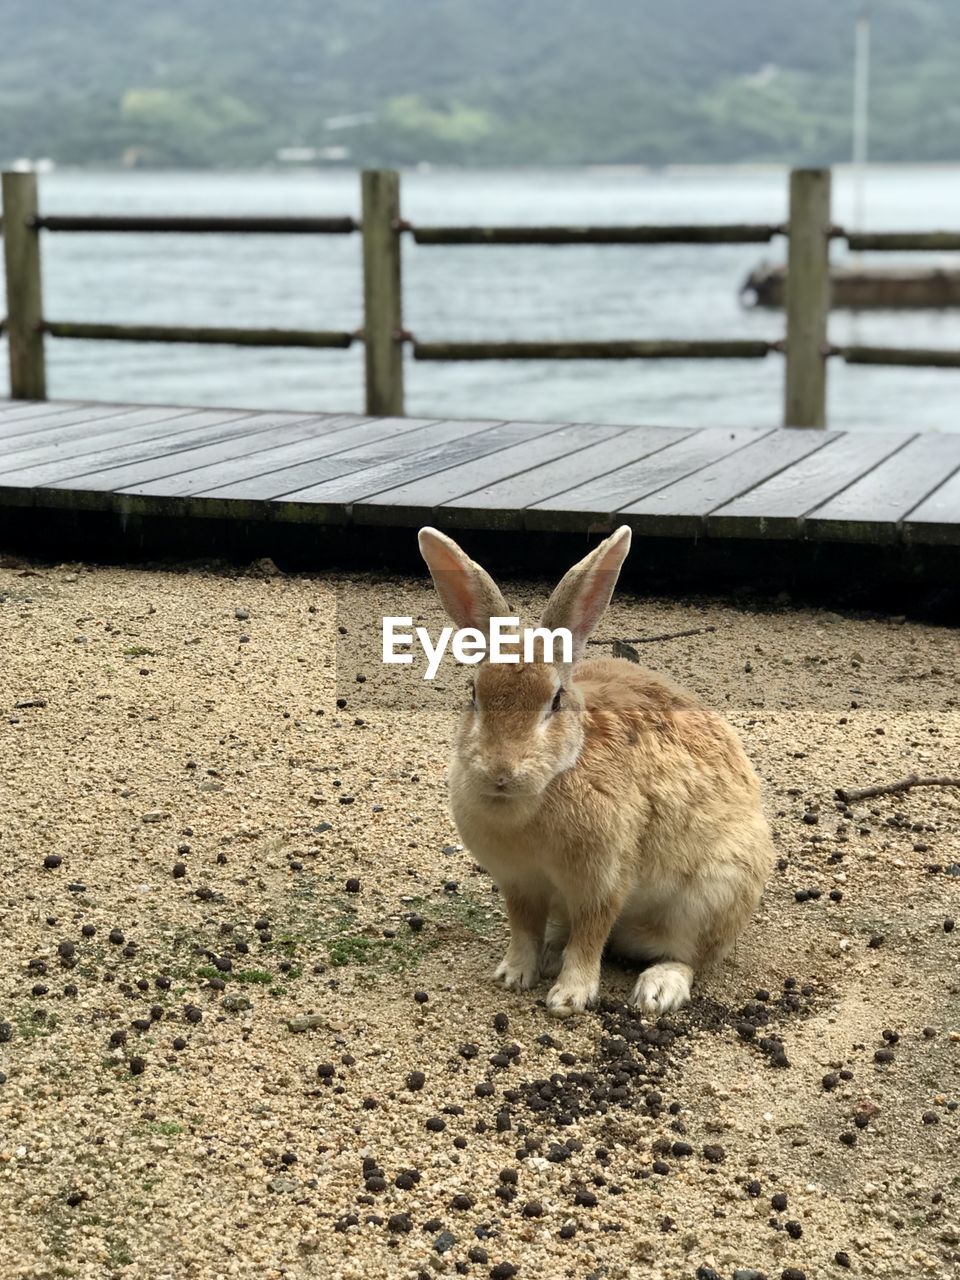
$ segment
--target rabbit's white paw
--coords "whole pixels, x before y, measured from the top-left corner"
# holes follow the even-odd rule
[[[646,1013],[657,1015],[673,1011],[683,1006],[690,998],[693,971],[689,966],[676,962],[664,962],[650,967],[640,975],[631,997],[631,1003]]]
[[[555,1017],[567,1017],[580,1012],[597,1001],[600,983],[566,978],[562,976],[549,991],[546,999],[547,1011]]]
[[[525,990],[535,985],[539,978],[539,967],[536,952],[526,957],[518,958],[508,953],[495,970],[494,977],[503,983],[504,987],[509,990]]]

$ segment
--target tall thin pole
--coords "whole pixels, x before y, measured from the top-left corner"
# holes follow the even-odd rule
[[[37,178],[34,172],[3,172],[2,177],[3,234],[6,281],[6,327],[8,339],[10,378],[10,395],[12,399],[45,400],[46,393],[39,235],[35,222],[38,212]]]
[[[830,305],[829,233],[831,224],[831,171],[827,169],[793,170],[790,175],[788,264],[786,286],[786,316],[787,320],[784,425],[790,427],[824,427],[826,423],[826,357],[828,320]]]
[[[378,416],[404,416],[402,319],[400,212],[400,176],[396,171],[363,171],[361,180],[364,281],[364,326],[366,385],[366,414]]]
[[[858,231],[864,229],[864,190],[868,152],[869,69],[870,55],[870,19],[868,11],[863,10],[858,18],[855,30],[854,95],[853,112],[853,139],[854,197],[853,228]]]

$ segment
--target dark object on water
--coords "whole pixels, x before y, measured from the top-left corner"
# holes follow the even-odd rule
[[[960,307],[960,259],[952,263],[935,266],[894,266],[872,267],[835,265],[831,267],[831,308],[836,309],[860,310],[875,309],[926,309]],[[752,305],[767,308],[783,308],[785,299],[786,266],[762,263],[750,273],[741,288],[740,295]]]

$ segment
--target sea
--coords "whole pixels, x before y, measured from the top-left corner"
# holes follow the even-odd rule
[[[406,237],[403,254],[404,324],[419,340],[779,338],[785,329],[783,314],[745,306],[740,286],[758,263],[783,261],[786,244],[711,246],[418,246]],[[363,324],[360,236],[43,234],[42,263],[45,312],[48,319],[352,330]],[[545,361],[435,363],[406,361],[406,410],[415,416],[703,426],[776,425],[782,420],[783,357],[749,361]],[[781,222],[787,217],[788,170],[773,166],[706,168],[415,169],[402,173],[402,216],[418,224],[519,224]],[[315,351],[48,340],[48,391],[55,398],[342,412],[363,412],[363,349]],[[43,213],[359,215],[359,175],[350,169],[251,172],[103,172],[61,169],[39,177]],[[960,431],[960,370],[846,366],[830,361],[828,423],[835,428]],[[960,166],[870,166],[863,182],[863,230],[919,230],[960,228]],[[960,311],[833,313],[829,335],[833,342],[960,348]],[[856,175],[844,166],[834,170],[833,221],[853,226]],[[932,262],[932,255],[873,255],[862,262]],[[6,394],[6,352],[0,350],[0,394]],[[833,245],[838,262],[850,256],[844,244]]]

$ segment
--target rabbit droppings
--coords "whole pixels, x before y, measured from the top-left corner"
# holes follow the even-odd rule
[[[540,626],[570,629],[573,662],[480,663],[457,735],[449,778],[452,811],[463,843],[501,886],[509,918],[511,941],[495,975],[508,989],[529,989],[542,977],[555,978],[546,999],[548,1010],[561,1017],[583,1010],[598,999],[603,948],[648,965],[634,986],[630,1003],[653,1015],[677,1009],[689,999],[693,975],[729,950],[755,911],[772,864],[772,847],[755,774],[735,732],[720,716],[675,684],[622,658],[582,659],[587,641],[607,607],[632,539],[629,527],[623,525],[566,574],[548,600]],[[423,528],[418,541],[441,600],[455,626],[489,632],[489,618],[512,616],[495,582],[451,539],[433,528]]]

